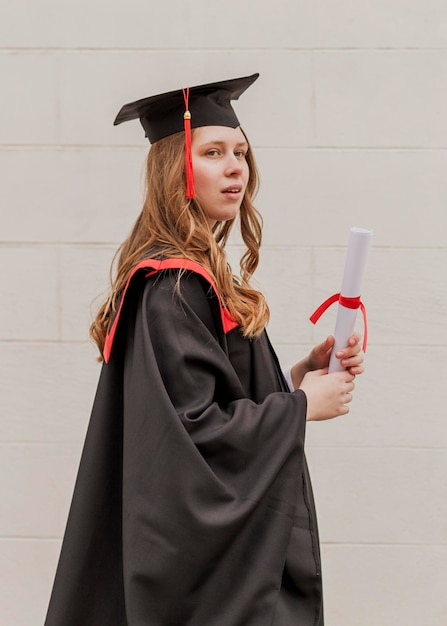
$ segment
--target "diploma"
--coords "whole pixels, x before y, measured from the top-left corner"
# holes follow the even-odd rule
[[[350,231],[343,277],[341,292],[327,299],[313,314],[310,318],[314,324],[328,307],[338,301],[338,309],[334,334],[335,342],[329,364],[329,373],[343,370],[339,360],[334,356],[337,351],[346,347],[349,339],[354,331],[358,309],[362,312],[364,320],[364,333],[363,350],[366,351],[367,337],[367,325],[365,308],[360,298],[363,277],[372,236],[372,231],[353,227]]]

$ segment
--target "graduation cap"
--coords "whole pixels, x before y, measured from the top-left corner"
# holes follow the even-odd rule
[[[187,184],[187,198],[195,197],[191,151],[191,129],[203,126],[225,126],[235,128],[240,125],[230,101],[237,99],[260,75],[256,73],[250,76],[238,78],[196,86],[169,92],[141,99],[123,106],[114,121],[114,125],[131,120],[139,118],[148,139],[152,143],[181,131],[185,130],[185,164]]]

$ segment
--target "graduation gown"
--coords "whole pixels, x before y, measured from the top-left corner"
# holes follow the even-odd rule
[[[199,264],[180,260],[145,261],[136,267],[129,280],[106,343],[107,362],[103,366],[84,447],[45,626],[323,626],[319,546],[314,505],[303,449],[307,399],[302,391],[289,392],[266,333],[253,340],[246,339],[226,313],[210,278]]]

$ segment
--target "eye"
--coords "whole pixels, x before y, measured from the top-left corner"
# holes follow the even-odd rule
[[[212,157],[218,156],[219,153],[217,149],[213,148],[208,150],[207,149],[206,155]]]
[[[242,150],[236,150],[235,153],[234,153],[237,158],[245,158],[246,156],[246,151]]]

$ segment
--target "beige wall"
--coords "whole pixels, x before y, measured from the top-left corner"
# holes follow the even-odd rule
[[[135,218],[141,202],[143,162],[147,147],[138,123],[112,128],[113,117],[124,102],[179,86],[229,78],[259,71],[262,76],[236,107],[256,150],[264,184],[257,204],[265,216],[265,247],[258,279],[268,295],[273,314],[269,332],[286,366],[334,328],[335,309],[313,328],[306,318],[323,298],[339,289],[349,228],[355,224],[375,231],[363,292],[371,323],[366,375],[360,379],[349,417],[308,427],[308,454],[315,488],[323,546],[327,626],[441,626],[446,621],[447,539],[446,380],[447,340],[447,3],[443,0],[202,0],[102,2],[98,0],[0,0],[1,131],[0,136],[0,270],[0,622],[8,626],[35,626],[43,622],[98,372],[87,334],[91,300],[105,288],[111,255]]]

